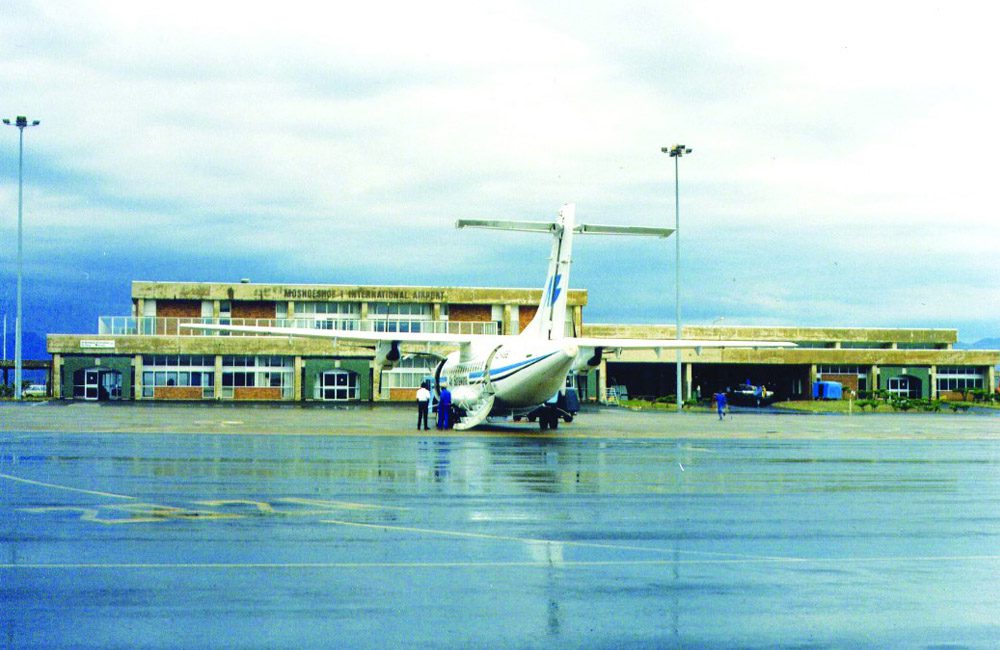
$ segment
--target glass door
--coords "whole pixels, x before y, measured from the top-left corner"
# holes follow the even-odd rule
[[[99,399],[100,373],[97,369],[85,370],[84,393],[84,399],[95,401]]]

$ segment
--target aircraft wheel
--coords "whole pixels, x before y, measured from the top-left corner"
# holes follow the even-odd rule
[[[574,416],[571,414],[570,414],[563,416],[564,422],[568,423],[572,423]]]
[[[558,428],[559,424],[559,418],[557,414],[553,414],[550,419],[549,424],[550,429],[554,430]]]

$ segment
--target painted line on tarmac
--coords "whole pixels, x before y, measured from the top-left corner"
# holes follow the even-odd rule
[[[133,500],[137,497],[99,491],[90,490],[55,484],[32,480],[18,477],[6,474],[0,473],[0,479],[3,479],[26,484],[73,492],[113,498]]]
[[[480,533],[411,527],[394,525],[365,523],[340,520],[320,520],[325,523],[349,527],[355,527],[466,538],[499,541],[510,541],[529,544],[548,544],[627,551],[713,556],[738,561],[744,560],[777,562],[784,561],[798,561],[800,558],[777,556],[749,555],[736,553],[671,549],[630,545],[544,539]]]
[[[164,570],[196,569],[211,570],[259,570],[344,569],[375,569],[398,568],[403,569],[502,568],[552,568],[552,561],[495,561],[389,562],[257,563],[35,563],[0,564],[0,571],[23,570]],[[855,564],[900,563],[1000,562],[1000,555],[974,555],[970,556],[925,556],[842,558],[766,558],[698,559],[676,560],[672,559],[628,560],[560,561],[558,567],[608,567],[698,565],[800,564],[826,564],[830,563]]]

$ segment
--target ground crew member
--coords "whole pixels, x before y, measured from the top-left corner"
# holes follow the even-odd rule
[[[724,419],[725,412],[727,404],[726,394],[723,392],[719,392],[714,395],[717,405],[717,410],[720,421]]]
[[[427,387],[427,383],[425,380],[416,391],[416,397],[418,408],[418,413],[417,430],[421,429],[421,423],[424,430],[428,430],[428,413],[430,397],[430,392]]]
[[[439,397],[437,419],[437,429],[441,430],[450,428],[451,394],[447,387],[442,387]]]

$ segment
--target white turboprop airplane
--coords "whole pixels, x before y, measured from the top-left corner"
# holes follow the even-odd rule
[[[765,341],[598,338],[565,336],[566,317],[573,234],[611,234],[668,237],[674,230],[647,227],[575,224],[575,205],[567,204],[562,207],[555,222],[487,220],[459,220],[455,226],[549,233],[553,236],[547,277],[537,311],[531,322],[518,335],[383,332],[300,328],[197,324],[182,324],[181,327],[213,331],[226,331],[290,337],[325,338],[375,347],[376,367],[389,368],[401,357],[401,344],[445,345],[459,348],[446,356],[430,354],[440,359],[434,374],[437,392],[446,381],[460,416],[454,428],[462,430],[481,424],[490,416],[519,416],[543,407],[538,420],[542,429],[556,426],[559,415],[553,407],[546,407],[546,402],[563,388],[569,371],[585,372],[598,365],[605,350],[701,348],[756,348],[791,347],[793,343]]]

